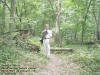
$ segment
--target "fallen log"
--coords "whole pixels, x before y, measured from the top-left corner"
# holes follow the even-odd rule
[[[40,46],[36,45],[37,44],[27,43],[28,45],[31,49],[30,51],[35,51],[39,52],[40,50]]]
[[[68,51],[73,52],[73,49],[71,48],[52,48],[49,50],[54,51]]]

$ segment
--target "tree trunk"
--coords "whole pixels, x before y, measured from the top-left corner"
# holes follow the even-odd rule
[[[26,9],[27,5],[26,7],[26,2],[24,0],[24,6],[25,18],[27,14],[26,15],[27,10]]]
[[[14,18],[14,12],[15,4],[15,0],[11,0],[11,6],[10,17],[10,21],[9,30],[11,34],[13,30]]]
[[[98,15],[99,13],[98,18],[98,23],[96,27],[96,32],[97,40],[99,40],[99,30],[100,18],[100,7],[99,10]]]
[[[86,23],[89,10],[90,6],[91,6],[92,0],[90,0],[89,3],[89,4],[87,8],[86,15],[85,14],[84,19],[82,27],[82,33],[81,38],[82,36],[81,41],[82,39],[82,45],[84,41],[84,37],[85,27]]]
[[[2,18],[2,25],[1,29],[2,35],[4,33],[4,29],[5,23],[5,12],[6,8],[4,3],[3,2],[3,7]],[[6,2],[6,0],[3,1]]]
[[[71,48],[52,48],[49,50],[54,51],[69,51],[71,52],[75,51]]]
[[[99,40],[99,27],[100,15],[100,8],[98,14],[98,19],[95,13],[95,10],[94,10],[93,9],[93,15],[95,20],[96,26],[96,41]],[[95,9],[95,4],[94,4],[93,8],[94,6],[94,9]]]
[[[58,10],[56,20],[56,36],[55,40],[59,46],[61,46],[61,41],[60,28],[60,20],[61,8],[61,0],[58,0]],[[57,39],[59,40],[56,40]],[[58,41],[59,42],[57,42],[57,41]]]

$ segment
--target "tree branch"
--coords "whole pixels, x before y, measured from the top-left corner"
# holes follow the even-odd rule
[[[87,19],[87,15],[89,11],[90,5],[91,7],[92,0],[90,0],[89,5],[87,9],[86,15],[85,18],[85,23]]]
[[[7,3],[3,0],[0,1],[4,4],[5,4],[5,7],[6,5],[10,12],[11,10]]]

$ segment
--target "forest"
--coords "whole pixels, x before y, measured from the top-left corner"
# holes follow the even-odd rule
[[[0,0],[0,75],[100,75],[100,24],[100,0]],[[50,59],[46,58],[43,51],[44,51],[43,44],[40,43],[41,36],[41,32],[45,29],[45,24],[49,24],[49,29],[52,30],[52,37],[50,41],[50,47],[55,49],[53,51],[51,48],[51,55]],[[35,71],[22,72],[22,69],[18,70],[21,72],[16,72],[19,71],[15,69],[11,70],[3,70],[7,67],[13,67],[14,69],[14,65],[25,68],[26,66],[30,67],[33,66],[35,67]]]

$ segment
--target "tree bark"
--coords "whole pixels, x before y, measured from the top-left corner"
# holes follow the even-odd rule
[[[98,15],[99,13],[98,18],[98,23],[96,27],[96,32],[97,40],[99,40],[99,30],[100,18],[100,7],[99,10]]]
[[[49,50],[54,51],[71,51],[72,53],[73,49],[71,48],[52,48]]]
[[[96,41],[99,40],[99,27],[100,15],[100,8],[98,14],[98,19],[95,13],[95,4],[92,6],[94,7],[93,14],[95,20],[96,26]]]
[[[15,4],[15,0],[11,0],[11,6],[10,17],[10,21],[9,30],[11,34],[13,30],[14,20],[14,12]]]
[[[58,46],[61,46],[61,41],[60,28],[60,20],[61,8],[61,0],[58,0],[58,10],[56,20],[56,36],[55,41],[59,41],[57,42]],[[57,39],[59,40],[56,40]]]
[[[2,18],[2,25],[1,29],[2,35],[4,33],[4,29],[5,23],[5,15],[6,13],[5,12],[6,8],[4,3],[3,2],[3,7]],[[3,1],[6,3],[6,0]]]

